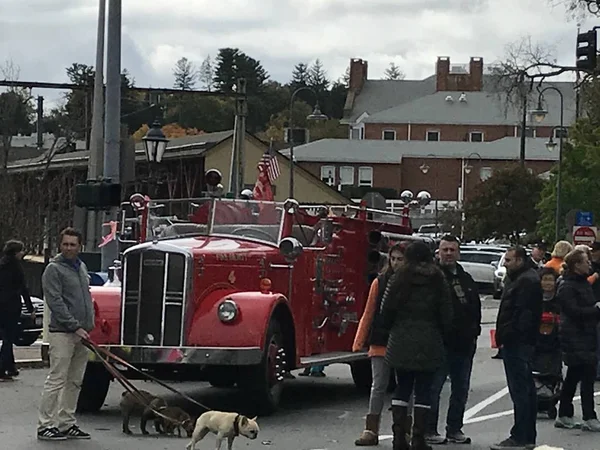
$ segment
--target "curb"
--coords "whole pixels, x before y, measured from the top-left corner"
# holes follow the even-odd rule
[[[20,360],[16,361],[16,364],[17,368],[22,369],[36,369],[49,367],[50,366],[46,362],[41,359],[28,359],[26,360]]]

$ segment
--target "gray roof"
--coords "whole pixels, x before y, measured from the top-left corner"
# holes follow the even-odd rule
[[[171,139],[167,145],[167,149],[177,148],[190,145],[194,145],[203,146],[209,144],[216,144],[232,136],[233,134],[233,130],[224,131],[187,136]],[[143,150],[144,148],[143,142],[136,143],[136,150]]]
[[[417,99],[439,94],[443,99],[451,92],[442,92],[436,93],[436,75],[420,80],[366,80],[360,93],[356,96],[352,110],[342,119],[341,123],[354,123],[364,112],[371,116],[390,109],[386,116],[390,119],[390,123],[418,123],[415,119],[406,120],[406,112],[402,111],[401,121],[394,119],[394,113],[391,109],[398,109],[405,105],[412,103],[411,112],[415,117],[426,115],[417,109],[423,106],[427,106],[431,100],[426,101],[424,105],[419,103],[413,104]],[[488,93],[489,97],[487,106],[491,111],[487,113],[502,117],[504,124],[511,117],[515,115],[514,111],[508,112],[507,118],[504,118],[505,106],[501,96],[497,91],[497,79],[492,75],[483,75],[483,92]],[[553,85],[560,89],[565,97],[565,123],[571,123],[567,119],[574,116],[574,82],[556,82],[554,83],[544,83],[544,86]],[[549,104],[547,107],[550,113],[543,124],[558,124],[558,117],[555,121],[551,116],[558,116],[558,100],[551,99],[558,95],[550,89],[543,94]],[[467,92],[467,97],[483,93]],[[452,93],[456,104],[457,97],[456,93]],[[428,118],[429,124],[433,121],[432,117]],[[538,105],[530,105],[531,110]],[[490,124],[499,124],[498,120]],[[453,123],[461,123],[455,119]],[[447,116],[442,116],[447,120]]]
[[[440,91],[374,114],[362,121],[366,123],[402,123],[425,124],[507,125],[521,124],[523,114],[516,108],[505,108],[503,97],[495,93],[487,92],[465,92],[465,101],[459,101],[462,92],[448,91]],[[559,94],[553,91],[545,91],[544,96],[544,106],[549,113],[540,125],[547,126],[555,126],[560,124],[560,99]],[[571,86],[560,86],[564,99],[564,125],[575,123],[575,93]],[[527,106],[529,110],[537,108],[536,104]],[[452,101],[445,100],[450,96]]]
[[[518,159],[520,154],[520,138],[508,137],[489,142],[425,141],[358,140],[342,139],[323,139],[293,148],[295,159],[300,162],[349,163],[394,164],[400,163],[403,157],[427,157],[432,155],[439,158],[459,158],[468,157],[471,153],[476,152],[485,160],[509,160]],[[556,161],[558,157],[558,150],[549,153],[545,146],[547,139],[541,138],[526,138],[526,160],[537,160]],[[289,149],[279,151],[289,157]]]

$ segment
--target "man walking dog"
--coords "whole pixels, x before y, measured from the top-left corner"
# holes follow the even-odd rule
[[[78,257],[81,247],[82,235],[73,228],[66,228],[61,232],[59,240],[61,253],[49,263],[43,274],[42,283],[44,298],[50,312],[49,333],[48,337],[49,347],[50,371],[45,381],[39,413],[37,436],[40,440],[90,439],[90,435],[78,428],[75,415],[78,398],[88,359],[88,351],[81,340],[89,338],[88,334],[94,327],[94,312],[89,286],[89,277],[86,265]]]

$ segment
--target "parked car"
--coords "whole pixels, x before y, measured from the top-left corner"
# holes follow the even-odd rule
[[[498,263],[502,255],[500,253],[492,251],[479,251],[463,250],[461,247],[459,262],[468,274],[469,273],[477,284],[481,293],[489,293],[493,292],[494,284],[494,276],[496,267],[493,263]]]
[[[30,315],[24,303],[22,307],[21,314],[18,325],[18,335],[15,343],[19,346],[29,346],[36,342],[41,336],[43,329],[43,325],[44,303],[42,299],[35,297],[30,297],[36,313],[34,318]],[[0,341],[2,338],[2,332],[0,329]]]

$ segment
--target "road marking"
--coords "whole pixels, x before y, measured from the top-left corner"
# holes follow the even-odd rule
[[[465,412],[464,417],[465,421],[467,421],[484,409],[488,406],[492,404],[505,396],[509,393],[507,386],[496,393],[480,402],[469,409]]]

